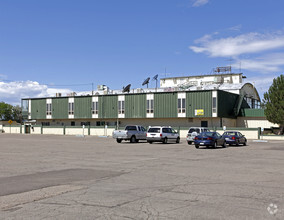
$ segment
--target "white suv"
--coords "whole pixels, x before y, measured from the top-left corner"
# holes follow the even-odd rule
[[[153,126],[148,129],[146,137],[147,142],[151,144],[154,142],[162,142],[165,144],[169,141],[174,141],[177,143],[181,142],[180,141],[180,138],[178,133],[173,129],[171,127],[165,126]]]
[[[203,127],[193,127],[189,128],[189,130],[187,136],[187,141],[190,146],[194,141],[194,138],[198,135],[203,132],[207,132],[211,131],[207,128]]]

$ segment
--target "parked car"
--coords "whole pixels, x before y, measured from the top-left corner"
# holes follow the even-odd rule
[[[194,139],[194,143],[196,148],[199,148],[199,146],[211,146],[214,148],[216,148],[218,146],[227,147],[226,141],[225,140],[223,136],[222,136],[217,132],[202,132],[202,133],[195,137]]]
[[[239,144],[243,144],[245,147],[247,144],[247,140],[244,135],[243,136],[240,132],[236,131],[225,131],[223,135],[227,144],[232,145],[234,144],[238,146]]]
[[[177,143],[181,142],[180,141],[180,137],[178,133],[173,129],[171,127],[163,126],[154,126],[149,128],[146,136],[147,142],[151,144],[154,142],[162,142],[165,144],[169,142],[167,141],[174,141]]]
[[[190,146],[194,141],[194,138],[198,135],[203,132],[207,132],[211,131],[207,128],[203,127],[190,127],[187,135],[187,142]]]
[[[137,125],[127,125],[125,128],[125,130],[117,130],[113,131],[112,137],[116,139],[117,143],[121,143],[123,139],[124,140],[130,140],[131,143],[139,142],[139,140],[146,140],[146,130],[143,126]]]

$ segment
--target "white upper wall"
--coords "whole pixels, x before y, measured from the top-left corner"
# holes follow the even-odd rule
[[[191,76],[179,77],[165,78],[161,78],[160,81],[160,88],[172,87],[189,86],[202,86],[206,85],[222,83],[231,84],[238,84],[242,83],[242,73],[229,73],[225,74],[215,74],[209,75]]]

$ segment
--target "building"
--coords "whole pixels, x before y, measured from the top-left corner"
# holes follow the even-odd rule
[[[239,120],[245,120],[244,115],[245,109],[256,109],[260,107],[260,99],[257,91],[252,84],[242,82],[243,77],[242,74],[226,74],[217,74],[189,77],[161,78],[159,89],[138,89],[130,90],[129,93],[124,93],[120,90],[110,90],[105,86],[99,86],[100,89],[89,94],[82,95],[70,94],[64,97],[32,98],[22,99],[22,111],[27,120],[36,120],[36,124],[47,126],[80,126],[84,125],[97,126],[107,125],[112,126],[124,126],[128,124],[139,124],[147,126],[152,125],[169,125],[177,127],[203,126],[204,127],[220,127],[224,126],[231,127],[243,126],[246,124]]]

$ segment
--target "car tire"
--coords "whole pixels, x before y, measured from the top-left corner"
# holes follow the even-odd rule
[[[167,144],[168,140],[166,136],[163,140],[163,143],[166,144]]]
[[[152,141],[148,141],[149,144],[152,144]]]
[[[237,140],[236,142],[236,146],[239,146],[239,141]]]
[[[122,139],[116,139],[117,143],[121,143],[122,141]]]
[[[214,142],[213,147],[213,148],[217,148],[217,142]]]
[[[227,145],[225,140],[223,146],[222,144],[223,148],[227,148]]]
[[[136,138],[137,137],[133,136],[130,138],[130,143],[135,143],[136,142]]]
[[[198,149],[199,149],[199,145],[195,145],[195,148]]]
[[[243,145],[244,146],[248,145],[247,144],[247,141],[245,141]]]
[[[188,141],[188,145],[191,145],[193,143],[190,141]]]
[[[180,137],[177,137],[176,142],[176,143],[180,143]]]

